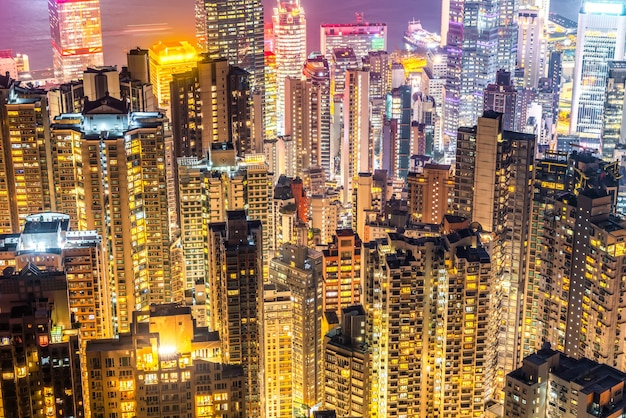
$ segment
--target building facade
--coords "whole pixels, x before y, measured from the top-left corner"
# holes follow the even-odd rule
[[[583,1],[578,17],[578,28],[576,46],[576,59],[574,69],[571,113],[570,118],[570,134],[577,133],[583,136],[599,140],[602,128],[603,107],[608,75],[608,65],[610,60],[621,60],[624,56],[626,40],[626,8],[621,1],[598,2],[590,1]]]
[[[104,66],[100,5],[100,0],[79,0],[75,1],[49,0],[48,6],[53,55],[53,63],[55,76],[59,81],[66,82],[81,78],[83,71],[90,67]]]
[[[241,365],[244,370],[245,397],[243,406],[246,416],[261,416],[262,400],[264,392],[264,369],[262,349],[263,335],[262,323],[263,301],[263,262],[261,221],[248,221],[244,210],[227,211],[226,222],[214,223],[209,224],[208,240],[209,270],[209,285],[212,290],[210,304],[210,328],[220,333],[223,360],[225,363]]]

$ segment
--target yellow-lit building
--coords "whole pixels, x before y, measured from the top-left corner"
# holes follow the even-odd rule
[[[290,291],[292,302],[291,316],[293,323],[293,336],[290,354],[290,358],[292,366],[292,399],[294,411],[297,416],[304,416],[317,405],[321,402],[322,390],[321,360],[322,342],[321,324],[322,314],[322,272],[323,258],[321,252],[302,246],[287,244],[282,248],[279,256],[270,261],[269,281],[280,286],[285,286]]]
[[[73,320],[68,297],[68,282],[64,271],[41,270],[30,263],[20,270],[4,271],[0,278],[0,352],[2,372],[0,383],[0,416],[7,418],[85,416],[86,411],[81,378],[81,367],[78,323]]]
[[[322,408],[335,411],[339,417],[369,417],[370,394],[369,390],[371,374],[370,363],[370,351],[367,344],[366,329],[366,314],[362,305],[357,305],[342,309],[342,317],[340,327],[335,328],[325,336],[323,356],[323,395]]]
[[[161,108],[168,108],[170,103],[170,85],[174,74],[184,73],[191,70],[197,66],[198,56],[196,48],[186,41],[180,41],[178,42],[159,42],[153,45],[149,50],[150,80],[158,103]]]
[[[166,304],[150,306],[148,322],[140,322],[139,317],[145,314],[135,311],[130,332],[121,334],[118,339],[90,341],[87,345],[86,365],[88,377],[92,416],[97,417],[117,416],[121,418],[146,417],[172,418],[178,416],[210,418],[226,417],[245,418],[243,410],[245,387],[242,367],[221,364],[219,336],[195,325],[189,308]]]
[[[400,234],[389,234],[388,238],[365,244],[363,257],[364,269],[365,307],[368,314],[371,355],[371,402],[370,417],[483,417],[486,402],[493,396],[494,379],[493,372],[497,353],[494,346],[499,314],[492,303],[494,290],[489,254],[477,243],[478,237],[470,229],[464,229],[442,237],[409,238]]]
[[[129,329],[131,311],[148,309],[151,303],[167,303],[171,301],[170,260],[170,237],[168,205],[165,144],[167,135],[164,116],[156,112],[129,113],[125,102],[107,96],[93,102],[85,102],[83,114],[66,114],[55,118],[51,131],[51,142],[54,150],[52,176],[54,180],[56,207],[70,216],[71,229],[96,230],[107,244],[112,297],[116,312],[115,322],[121,333]]]
[[[265,284],[263,298],[263,345],[265,388],[264,398],[265,418],[287,418],[293,416],[293,363],[294,357],[293,353],[294,331],[293,303],[291,299],[291,293],[288,289],[276,284]]]
[[[342,308],[361,303],[362,292],[361,273],[361,239],[352,229],[338,229],[333,237],[333,241],[328,244],[327,248],[323,250],[324,264],[323,305],[323,312],[332,311],[340,318]]]
[[[55,75],[59,81],[66,82],[81,78],[84,70],[88,67],[95,67],[104,65],[100,7],[100,0],[49,0],[48,5],[52,42],[53,60]]]
[[[16,81],[4,75],[0,76],[0,234],[19,233],[27,217],[31,214],[55,209],[51,191],[49,125],[46,91],[21,87]]]
[[[459,127],[457,139],[457,155],[454,180],[455,191],[452,209],[454,213],[480,225],[486,237],[489,233],[491,262],[496,277],[494,281],[499,290],[494,296],[500,300],[502,325],[497,346],[499,353],[497,366],[498,385],[502,387],[506,374],[516,368],[520,361],[521,323],[523,296],[527,274],[528,245],[531,226],[534,221],[531,217],[536,140],[536,135],[504,130],[503,114],[488,110],[477,121],[477,125],[473,127]]]
[[[451,209],[454,192],[454,179],[450,165],[434,164],[426,164],[421,172],[409,172],[407,177],[408,191],[408,201],[409,211],[412,219],[419,222],[437,224],[441,223],[444,217]]]
[[[281,0],[276,3],[273,16],[274,50],[276,67],[276,93],[277,135],[284,135],[286,131],[285,120],[285,105],[286,101],[285,82],[287,77],[302,77],[302,68],[307,56],[306,43],[306,21],[304,9],[302,8],[299,0]]]
[[[246,416],[251,417],[262,416],[262,406],[264,391],[263,367],[264,357],[262,352],[263,332],[262,326],[263,298],[263,254],[262,247],[266,246],[261,230],[263,225],[257,220],[248,220],[244,210],[227,211],[226,222],[209,223],[208,244],[209,270],[208,275],[211,292],[210,307],[210,329],[219,331],[224,362],[244,366],[246,392],[244,405]]]

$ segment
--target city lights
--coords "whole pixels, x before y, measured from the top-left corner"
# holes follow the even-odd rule
[[[626,330],[624,273],[626,269],[626,12],[622,0],[581,0],[580,9],[545,0],[399,0],[382,4],[325,0],[44,0],[6,6],[0,16],[0,414],[8,418],[32,416],[102,418],[169,417],[230,418],[480,418],[626,415]]]

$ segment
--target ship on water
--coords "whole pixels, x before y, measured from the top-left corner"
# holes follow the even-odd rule
[[[440,45],[440,37],[438,34],[427,31],[422,26],[420,21],[414,19],[409,22],[407,30],[404,35],[404,41],[407,49],[415,51],[424,51],[436,48]]]

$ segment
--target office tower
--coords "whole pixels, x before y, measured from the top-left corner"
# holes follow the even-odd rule
[[[139,312],[134,312],[132,324],[128,332],[120,334],[119,338],[90,341],[87,345],[86,365],[92,416],[135,416],[156,417],[180,415],[192,417],[244,417],[243,406],[245,387],[245,380],[242,367],[222,364],[219,349],[219,335],[194,324],[189,308],[167,304],[150,306],[149,321],[141,322]]]
[[[373,157],[369,133],[369,115],[370,111],[369,90],[369,72],[359,70],[348,70],[346,74],[346,86],[343,96],[343,138],[341,146],[342,182],[344,189],[344,205],[352,200],[353,186],[360,172],[372,172]]]
[[[518,21],[517,56],[517,68],[523,72],[522,80],[517,84],[524,88],[537,88],[539,79],[543,76],[546,62],[545,58],[547,43],[545,36],[545,23],[543,19],[543,12],[538,9],[528,9],[524,8],[519,10]]]
[[[563,56],[563,51],[553,51],[549,54],[547,74],[551,85],[555,90],[557,101],[554,107],[558,110],[558,97],[560,93],[561,87],[561,81],[563,70],[562,60]]]
[[[324,345],[324,395],[322,404],[323,408],[335,410],[340,416],[368,416],[369,401],[370,353],[367,345],[366,326],[366,314],[362,305],[346,307],[342,309],[341,323],[340,328],[336,328],[326,335]]]
[[[356,23],[338,24],[322,24],[320,27],[320,45],[321,51],[324,56],[330,57],[335,48],[349,47],[353,50],[358,60],[361,60],[367,56],[370,51],[387,51],[387,25],[384,23],[372,23],[363,21],[363,13],[356,13]]]
[[[619,60],[624,57],[626,38],[626,9],[622,1],[615,0],[603,2],[596,2],[584,0],[578,16],[578,29],[576,47],[576,57],[573,80],[572,101],[570,120],[570,134],[577,133],[590,138],[599,139],[601,134],[604,99],[607,84],[608,70],[608,64],[610,60]]]
[[[204,58],[197,63],[197,67],[185,72],[173,75],[170,87],[172,98],[170,106],[171,111],[172,129],[175,147],[175,157],[188,157],[195,156],[200,159],[208,157],[213,143],[232,143],[239,156],[253,152],[252,126],[252,99],[250,91],[250,75],[238,67],[231,66],[225,59]]]
[[[456,137],[456,131],[459,126],[472,126],[482,113],[483,103],[483,93],[487,85],[494,82],[497,69],[503,68],[508,71],[514,71],[517,40],[517,9],[513,0],[506,0],[469,2],[464,0],[445,0],[442,7],[442,42],[445,41],[448,58],[448,82],[446,88],[445,133],[453,142]]]
[[[507,375],[507,388],[504,406],[504,417],[532,417],[542,418],[562,415],[564,410],[572,416],[618,416],[625,413],[623,387],[626,380],[626,374],[619,370],[596,362],[587,358],[576,359],[550,348],[550,344],[546,344],[541,350],[525,358],[521,367]]]
[[[361,303],[361,249],[362,243],[360,237],[351,229],[338,229],[326,249],[323,250],[324,262],[323,307],[323,312],[331,311],[340,317],[342,308]]]
[[[522,126],[518,126],[522,123],[525,123],[525,120],[519,120],[518,111],[518,96],[517,91],[511,81],[511,73],[503,70],[499,70],[496,75],[496,84],[490,84],[485,88],[484,97],[483,111],[494,111],[502,114],[503,130],[516,131],[521,131]]]
[[[130,324],[130,312],[137,310],[147,310],[151,303],[166,303],[171,301],[170,262],[170,222],[169,218],[165,144],[168,136],[163,115],[155,112],[128,113],[128,103],[109,97],[105,97],[93,102],[86,102],[82,114],[64,114],[56,118],[51,128],[52,162],[51,176],[54,183],[53,195],[57,211],[70,215],[70,228],[78,230],[96,230],[102,237],[108,248],[119,332],[126,332]]]
[[[48,6],[53,55],[53,61],[55,77],[61,81],[66,82],[80,78],[87,67],[102,66],[104,62],[103,58],[100,7],[100,0],[77,0],[73,1],[57,0],[48,0]]]
[[[291,294],[292,302],[293,334],[292,343],[289,347],[292,364],[292,399],[295,415],[299,417],[308,416],[311,409],[321,402],[322,396],[322,340],[321,329],[322,307],[322,282],[323,256],[321,252],[300,245],[285,244],[281,250],[279,255],[271,260],[269,272],[269,282],[287,288]]]
[[[392,232],[387,237],[364,245],[363,262],[365,308],[368,315],[368,345],[371,350],[371,417],[400,416],[475,416],[482,413],[486,402],[494,395],[494,370],[497,354],[495,348],[495,331],[499,322],[498,312],[493,310],[494,287],[490,258],[485,248],[481,246],[476,232],[467,229],[467,220],[449,218],[462,227],[444,236],[427,236],[415,238]],[[433,327],[442,332],[431,332]]]
[[[263,397],[265,401],[265,418],[276,418],[292,416],[293,410],[293,352],[292,348],[294,324],[293,310],[290,290],[275,284],[265,284],[263,292],[263,311],[262,315],[263,339],[263,355],[265,367],[265,392]]]
[[[174,74],[184,73],[196,68],[198,60],[198,55],[195,47],[185,41],[178,42],[159,42],[151,46],[149,50],[149,68],[150,82],[158,102],[159,107],[167,109],[170,104],[170,85]]]
[[[387,109],[386,120],[391,124],[391,130],[390,147],[383,149],[384,158],[391,162],[391,167],[390,175],[402,178],[406,178],[409,170],[411,151],[411,133],[412,109],[412,91],[410,86],[401,86],[392,90],[387,96]]]
[[[68,286],[64,271],[42,271],[30,263],[19,270],[5,269],[0,281],[0,343],[0,352],[3,375],[0,384],[0,414],[4,417],[17,418],[35,416],[85,416],[84,399],[82,384],[78,330],[79,325],[72,317],[68,295]]]
[[[211,329],[219,332],[224,363],[243,365],[244,370],[245,399],[242,408],[246,416],[261,416],[262,397],[264,393],[262,343],[263,282],[262,265],[263,267],[261,224],[259,220],[247,221],[244,210],[228,211],[226,222],[209,224],[208,245],[209,266],[208,275],[211,292],[210,317]]]
[[[421,172],[409,172],[407,177],[408,195],[408,202],[409,212],[412,219],[419,222],[436,224],[441,223],[443,217],[450,210],[454,194],[454,177],[452,173],[450,165],[436,164],[426,164]]]
[[[526,275],[527,247],[531,210],[533,169],[535,150],[535,135],[502,130],[502,115],[494,112],[486,112],[479,120],[476,128],[460,128],[457,140],[457,157],[455,175],[455,195],[453,205],[453,212],[481,225],[483,231],[491,236],[490,253],[494,277],[494,286],[499,290],[495,295],[501,303],[500,309],[503,332],[499,332],[499,358],[498,369],[508,373],[519,363],[519,356],[522,297]],[[499,379],[497,383],[501,388],[504,375],[499,371]]]
[[[262,1],[256,0],[195,0],[196,14],[196,38],[198,51],[207,53],[209,57],[214,59],[225,58],[230,65],[240,67],[251,74],[251,90],[263,91],[264,81],[264,13]]]
[[[277,92],[276,96],[277,126],[277,135],[283,135],[286,129],[284,116],[285,102],[285,81],[287,77],[301,78],[302,74],[302,67],[306,59],[306,21],[304,9],[300,5],[300,0],[278,0],[273,16],[274,46],[274,51],[276,59],[276,78]]]
[[[0,74],[0,233],[15,233],[19,232],[27,216],[31,214],[55,209],[54,199],[52,194],[51,161],[49,157],[50,152],[48,108],[46,94],[43,90],[22,87],[9,77]]]
[[[617,144],[622,144],[626,143],[626,120],[623,119],[623,114],[626,86],[626,61],[611,61],[608,65],[608,72],[605,101],[604,100],[602,135],[602,155],[605,160],[610,161],[614,159],[613,152]]]

